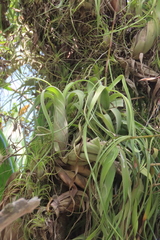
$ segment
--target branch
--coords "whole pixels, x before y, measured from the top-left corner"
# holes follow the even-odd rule
[[[37,198],[39,197],[33,197],[33,198],[29,200],[25,200],[24,198],[20,198],[20,199],[12,203],[7,204],[4,208],[0,213],[0,232],[6,227],[14,221],[20,217],[28,213],[31,213],[40,203],[40,199]]]

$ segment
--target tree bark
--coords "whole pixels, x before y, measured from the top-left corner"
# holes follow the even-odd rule
[[[10,224],[17,219],[22,216],[28,213],[31,213],[40,203],[40,199],[37,198],[39,197],[35,197],[29,200],[25,200],[24,198],[22,198],[14,202],[7,204],[4,208],[0,213],[0,232]]]

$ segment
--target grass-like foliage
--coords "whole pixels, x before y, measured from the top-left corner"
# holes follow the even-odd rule
[[[150,1],[120,1],[119,7],[113,4],[118,1],[88,0],[83,1],[75,0],[50,1],[42,0],[20,1],[21,10],[17,14],[17,18],[13,13],[17,8],[18,0],[13,3],[11,12],[6,13],[11,5],[6,5],[1,26],[4,35],[1,40],[2,44],[5,38],[9,42],[12,35],[13,41],[3,49],[2,69],[5,69],[2,79],[6,78],[6,72],[11,73],[17,68],[28,63],[38,71],[38,78],[31,78],[23,84],[32,90],[34,85],[35,100],[26,118],[29,120],[31,115],[34,119],[34,130],[30,136],[24,137],[26,148],[26,164],[19,174],[11,178],[10,183],[5,190],[1,206],[14,199],[22,196],[28,198],[37,195],[41,200],[41,206],[33,213],[17,221],[17,232],[19,239],[23,235],[24,239],[63,240],[71,239],[78,240],[94,240],[101,239],[105,240],[144,239],[152,240],[160,237],[158,222],[159,210],[159,156],[160,135],[156,121],[154,129],[147,121],[147,114],[154,118],[159,109],[159,58],[159,9],[159,0]],[[16,25],[11,30],[3,25],[8,18],[8,23],[16,19]],[[2,235],[10,233],[14,236],[12,228],[7,228]],[[15,48],[16,44],[20,44],[20,51]],[[44,88],[40,83],[46,84]]]
[[[155,239],[159,234],[156,230],[156,223],[159,212],[159,180],[158,176],[159,168],[157,163],[158,155],[159,135],[152,127],[143,125],[135,121],[133,107],[124,76],[120,75],[107,88],[102,84],[103,79],[99,80],[94,77],[87,81],[83,79],[68,84],[63,91],[53,86],[46,87],[37,98],[28,115],[38,108],[38,116],[35,120],[35,130],[32,141],[27,149],[28,163],[24,171],[21,175],[20,184],[21,188],[20,193],[27,197],[31,195],[38,195],[41,199],[41,206],[37,213],[28,217],[24,228],[26,239],[55,239],[58,234],[60,239]],[[117,84],[122,84],[124,95],[115,89]],[[54,232],[50,231],[54,225]],[[48,225],[51,221],[53,226]]]

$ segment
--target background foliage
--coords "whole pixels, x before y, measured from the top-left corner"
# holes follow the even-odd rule
[[[29,198],[36,195],[41,198],[41,205],[38,210],[18,221],[16,231],[12,225],[1,233],[1,238],[7,239],[12,235],[16,239],[74,239],[156,239],[160,236],[158,223],[159,213],[159,146],[160,142],[159,127],[160,82],[159,77],[159,24],[160,5],[159,1],[117,1],[91,0],[79,1],[66,0],[56,1],[37,0],[23,1],[5,1],[0,5],[1,14],[0,29],[1,27],[0,48],[1,53],[0,66],[1,88],[9,90],[18,97],[18,101],[9,113],[1,109],[1,127],[6,136],[1,134],[1,142],[9,142],[9,152],[1,151],[2,165],[7,163],[10,171],[12,163],[20,170],[14,173],[8,181],[8,186],[4,191],[1,208],[9,201],[22,196]],[[21,82],[18,87],[12,88],[11,81],[5,80],[17,70]],[[33,72],[33,77],[26,78],[21,74],[23,68],[27,69],[27,73]],[[1,173],[3,179],[7,180],[9,176],[4,177],[4,167]],[[5,130],[8,125],[11,130],[9,136]],[[17,137],[12,138],[14,132]]]

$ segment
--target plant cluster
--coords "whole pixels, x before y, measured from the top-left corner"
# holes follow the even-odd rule
[[[131,100],[124,76],[119,76],[108,88],[102,85],[103,79],[92,78],[88,81],[82,79],[68,84],[62,93],[57,87],[49,86],[36,98],[35,103],[28,114],[38,107],[39,111],[38,116],[35,120],[35,129],[33,140],[27,148],[27,164],[20,178],[11,182],[11,190],[9,196],[16,194],[28,197],[38,195],[41,199],[41,206],[37,212],[26,218],[25,231],[27,239],[69,239],[152,239],[160,234],[154,230],[159,212],[159,164],[155,163],[159,156],[158,149],[160,135],[152,127],[146,127],[135,121]],[[120,81],[124,87],[125,95],[114,89]],[[80,83],[84,86],[82,91],[78,88]]]
[[[12,175],[8,181],[8,187],[5,188],[0,208],[19,197],[30,198],[36,196],[41,199],[41,206],[32,213],[20,219],[4,230],[1,234],[1,238],[12,236],[16,239],[70,240],[97,239],[111,240],[128,239],[158,239],[160,235],[158,223],[159,211],[159,192],[160,188],[159,173],[159,150],[160,138],[158,116],[153,125],[149,121],[159,113],[159,90],[160,86],[158,68],[159,64],[158,49],[159,1],[136,1],[109,1],[97,0],[93,1],[65,0],[58,1],[32,0],[29,1],[20,1],[21,12],[19,22],[20,41],[23,48],[23,57],[22,64],[29,62],[42,78],[29,78],[23,85],[31,89],[34,82],[34,102],[30,101],[31,107],[25,119],[33,116],[34,128],[28,137],[24,133],[24,145],[26,149],[26,156],[25,161],[19,172]],[[6,158],[5,146],[1,150],[2,160]],[[13,63],[18,53],[14,51]],[[7,32],[5,36],[9,37],[12,32]],[[22,65],[19,58],[17,64]],[[19,113],[26,111],[22,108]],[[143,101],[143,96],[148,102]],[[41,82],[46,86],[40,86]],[[148,111],[150,119],[147,119]]]

